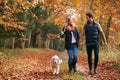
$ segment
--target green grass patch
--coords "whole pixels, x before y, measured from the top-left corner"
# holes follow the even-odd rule
[[[36,52],[37,53],[38,52],[43,53],[41,52],[45,52],[45,50],[41,48],[27,48],[25,49],[26,51],[31,53],[32,52]]]
[[[64,61],[61,66],[61,75],[63,80],[85,80],[85,77],[80,75],[79,73],[73,73],[75,72],[69,73],[68,70],[68,66],[67,62]]]
[[[117,61],[119,58],[120,51],[114,48],[106,48],[104,47],[100,49],[100,60],[107,61]]]
[[[21,50],[18,49],[14,50],[6,49],[4,50],[0,50],[2,51],[0,55],[0,59],[8,58],[12,58],[21,54]]]
[[[115,67],[119,69],[120,71],[120,52],[118,56],[119,57],[116,62]]]
[[[3,62],[0,62],[4,65],[0,67],[0,69],[5,70],[5,71],[10,69],[17,70],[18,71],[23,69],[21,68],[23,68],[25,63],[22,61],[17,60],[16,62],[16,60],[17,58],[25,54],[39,53],[41,53],[45,51],[43,49],[31,48],[27,48],[25,49],[13,49],[15,50],[9,49],[0,49],[0,60]]]
[[[117,61],[118,60],[120,55],[120,51],[114,48],[111,48],[107,47],[109,48],[103,47],[100,46],[99,51],[99,57],[100,61]],[[82,48],[84,49],[81,51],[79,51],[79,54],[87,56],[86,48]],[[94,58],[94,50],[92,53],[92,57]]]
[[[26,66],[26,62],[30,62],[29,61],[28,59],[20,59],[20,61],[18,57],[21,57],[23,54],[25,57],[26,54],[39,53],[37,54],[41,53],[40,54],[46,51],[43,50],[45,49],[33,48],[26,48],[24,49],[13,49],[15,50],[9,49],[0,49],[0,59],[2,67],[1,65],[0,67],[0,71],[9,72],[20,72],[22,70],[24,70],[22,69]]]
[[[24,49],[13,49],[15,50],[9,49],[0,49],[0,59],[9,58],[19,57],[19,56],[24,54],[27,53],[41,53],[46,52],[42,49],[36,48],[26,48]]]
[[[99,61],[109,61],[109,62],[111,61],[115,61],[116,62],[115,67],[120,68],[120,50],[116,49],[118,48],[111,47],[107,46],[109,47],[104,47],[100,46],[99,51]],[[86,48],[84,47],[82,51],[79,51],[79,54],[87,56]],[[92,56],[94,59],[94,52],[93,50]]]

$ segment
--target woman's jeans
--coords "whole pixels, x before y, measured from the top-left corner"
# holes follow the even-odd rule
[[[94,57],[95,55],[94,64],[94,69],[96,69],[98,64],[99,54],[99,45],[97,44],[93,44],[95,45],[87,45],[87,47],[86,45],[88,58],[89,70],[92,70],[92,50],[94,50]]]
[[[68,61],[69,71],[72,71],[72,67],[74,70],[75,73],[76,71],[76,66],[78,55],[78,48],[77,43],[72,43],[71,48],[67,50],[68,52]]]

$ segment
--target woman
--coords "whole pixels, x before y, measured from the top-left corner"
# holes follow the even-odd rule
[[[72,70],[73,68],[74,72],[78,71],[76,69],[76,65],[78,58],[78,49],[79,35],[78,31],[76,27],[72,21],[72,19],[70,18],[66,18],[66,21],[67,25],[62,29],[61,33],[61,37],[63,38],[65,34],[65,49],[67,50],[68,54],[68,60],[69,72],[73,71]]]

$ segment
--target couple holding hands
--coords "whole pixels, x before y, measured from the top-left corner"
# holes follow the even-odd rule
[[[94,64],[94,74],[97,74],[98,73],[97,68],[99,57],[99,35],[101,35],[104,43],[104,45],[108,45],[107,44],[106,40],[105,35],[99,23],[95,21],[94,22],[93,15],[90,13],[86,13],[86,17],[87,21],[85,25],[84,26],[81,36],[82,37],[80,37],[77,29],[75,24],[73,23],[71,18],[67,18],[66,21],[67,25],[64,27],[63,28],[61,32],[61,38],[65,37],[65,49],[67,50],[68,54],[68,62],[69,72],[71,73],[73,69],[75,73],[76,71],[77,73],[76,65],[78,58],[78,48],[79,44],[81,46],[83,43],[83,39],[85,35],[86,47],[88,57],[89,73],[90,74],[92,74],[92,50],[94,50],[94,57],[95,55]]]

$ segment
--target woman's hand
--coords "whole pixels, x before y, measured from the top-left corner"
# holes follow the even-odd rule
[[[71,27],[70,26],[66,26],[66,29],[71,32]]]
[[[66,26],[66,29],[71,32],[74,31],[74,27],[73,24],[69,24],[69,26]]]

